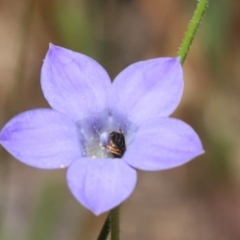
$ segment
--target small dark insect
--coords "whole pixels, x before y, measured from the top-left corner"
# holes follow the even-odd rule
[[[109,144],[105,146],[109,151],[110,152],[112,153],[114,158],[121,158],[123,155],[126,149],[125,140],[124,135],[120,132],[119,132],[114,131],[110,133],[109,138]]]

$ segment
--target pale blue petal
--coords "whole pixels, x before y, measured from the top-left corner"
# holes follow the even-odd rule
[[[176,167],[185,163],[189,161],[199,155],[204,153],[204,151],[200,140],[198,136],[195,132],[190,126],[183,122],[179,120],[171,118],[155,118],[144,123],[138,130],[134,138],[128,147],[126,152],[122,159],[132,166],[139,169],[144,170],[161,170]]]
[[[83,156],[83,140],[80,132],[75,122],[63,114],[50,109],[38,109],[25,112],[18,115],[8,122],[2,130],[0,134],[0,144],[17,159],[24,163],[34,167],[49,169],[60,168],[66,167],[75,159]]]
[[[75,120],[79,120],[95,114],[96,113],[108,108],[108,93],[111,86],[111,82],[107,73],[96,61],[89,57],[84,55],[67,49],[52,45],[50,47],[43,64],[41,75],[41,83],[43,92],[45,97],[53,109],[66,114]]]
[[[158,116],[165,117],[170,115],[175,110],[179,103],[183,92],[183,78],[182,67],[179,58],[157,58],[150,60],[134,63],[121,72],[116,78],[113,83],[113,86],[111,98],[111,107],[112,111],[124,112],[125,115],[134,123],[138,125],[151,118]]]
[[[80,158],[72,163],[68,168],[67,175],[67,181],[70,189],[72,193],[79,202],[94,213],[95,215],[99,215],[104,212],[108,211],[122,203],[131,194],[135,187],[137,176],[136,171],[129,166],[123,161],[119,159],[100,159]]]

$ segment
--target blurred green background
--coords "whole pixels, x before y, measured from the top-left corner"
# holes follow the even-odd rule
[[[173,116],[181,119],[192,125],[202,139],[206,154],[181,167],[161,172],[139,172],[139,179],[135,191],[122,207],[122,219],[121,235],[123,240],[156,240],[240,240],[240,13],[240,1],[211,0],[184,65],[185,87],[183,98],[179,107]],[[112,78],[126,66],[136,61],[163,56],[176,56],[179,47],[197,2],[192,0],[36,0],[0,0],[0,128],[15,114],[30,109],[48,106],[40,87],[40,70],[49,42],[84,53],[98,60],[107,70]],[[78,203],[69,192],[65,180],[65,170],[45,171],[29,167],[15,160],[1,148],[0,154],[0,240],[95,240],[107,215],[96,217]]]

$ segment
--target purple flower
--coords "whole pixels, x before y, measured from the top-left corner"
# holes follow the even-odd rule
[[[52,109],[38,109],[27,111],[16,116],[5,125],[0,134],[0,144],[15,157],[24,163],[34,167],[46,169],[51,169],[68,167],[67,174],[67,182],[72,193],[80,203],[97,215],[109,210],[120,204],[131,194],[135,187],[137,178],[136,169],[152,171],[167,169],[181,165],[204,152],[199,138],[192,128],[180,120],[169,117],[179,103],[182,95],[183,87],[183,77],[181,64],[178,58],[158,58],[134,63],[121,72],[112,83],[106,71],[94,60],[84,55],[51,44],[45,59],[41,73],[41,84],[44,95]],[[115,134],[116,139],[111,138]]]

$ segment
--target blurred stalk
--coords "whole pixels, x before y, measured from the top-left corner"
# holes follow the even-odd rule
[[[34,0],[26,0],[26,7],[23,14],[22,25],[21,24],[22,33],[20,37],[20,40],[18,58],[15,76],[15,81],[14,79],[13,83],[7,102],[5,111],[5,115],[7,119],[8,120],[16,114],[19,107],[21,106],[22,102],[21,93],[22,95],[22,89],[25,67],[27,51],[29,47],[28,41],[29,39],[29,35],[31,27],[32,17],[33,19]]]
[[[19,44],[19,50],[15,76],[11,89],[7,98],[6,105],[4,112],[4,119],[5,121],[9,120],[12,116],[16,114],[21,102],[22,85],[24,74],[24,70],[26,57],[26,53],[28,48],[28,41],[31,23],[32,22],[34,2],[33,0],[26,0],[25,3],[25,9],[24,9],[22,22],[20,28],[22,29],[22,33],[20,37]],[[11,167],[9,157],[9,155],[1,147],[0,152],[1,171],[0,176],[1,187],[0,198],[1,196],[0,202],[1,206],[0,207],[0,232],[3,233],[4,215],[5,217],[4,211],[6,211],[6,204],[8,201],[8,195],[7,188],[11,171]]]
[[[86,12],[87,4],[81,1],[76,2],[70,1],[61,0],[57,1],[53,12],[55,17],[55,27],[54,31],[56,31],[60,34],[60,38],[63,42],[63,45],[65,45],[69,48],[76,51],[81,52],[94,58],[97,58],[98,54],[95,40],[93,36],[95,34],[92,26],[92,21],[89,16]],[[54,19],[51,14],[48,19],[48,23]]]
[[[116,54],[116,41],[115,36],[117,24],[116,25],[117,16],[119,9],[119,4],[118,0],[103,0],[102,3],[101,15],[103,16],[103,40],[101,52],[100,54],[101,62],[107,70],[107,71],[111,78],[112,79],[115,74],[115,70],[114,72],[116,61],[115,62]],[[101,0],[97,1],[101,2]]]
[[[57,184],[52,184],[46,183],[48,184],[44,184],[44,188],[41,194],[39,199],[39,203],[36,208],[36,211],[34,215],[33,220],[29,229],[29,235],[27,239],[30,240],[49,240],[53,239],[54,231],[57,224],[57,220],[59,217],[59,213],[62,208],[63,208],[64,200],[63,190],[62,187]]]

